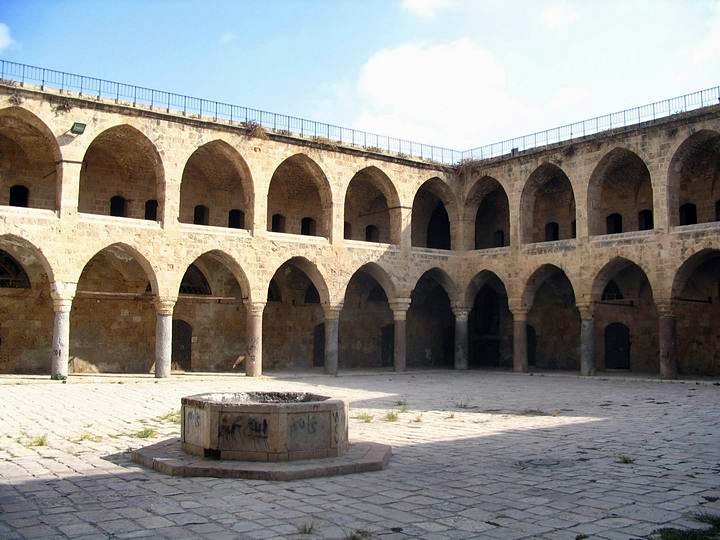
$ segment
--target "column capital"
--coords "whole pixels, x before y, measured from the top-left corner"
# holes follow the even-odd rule
[[[261,302],[250,302],[246,304],[247,314],[253,317],[258,317],[262,318],[266,304],[266,302]]]
[[[77,287],[77,283],[72,283],[66,282],[56,281],[51,283],[50,288],[50,293],[53,304],[53,308],[55,312],[65,312],[70,311]]]
[[[591,302],[583,302],[575,304],[580,314],[581,320],[592,320],[594,315],[594,310],[595,304]]]
[[[675,318],[674,305],[672,299],[665,299],[661,298],[655,300],[656,309],[659,317],[668,318]]]
[[[322,306],[325,316],[325,320],[338,320],[342,310],[343,304],[331,305],[327,304],[323,304]]]
[[[523,307],[510,308],[513,317],[513,321],[526,321],[529,311],[527,308]]]
[[[166,297],[157,297],[154,302],[156,310],[157,315],[161,315],[172,316],[177,299],[178,298]]]
[[[455,317],[456,321],[466,321],[468,320],[471,309],[465,306],[453,306],[452,311]]]
[[[394,320],[406,320],[406,315],[411,303],[410,298],[397,298],[394,300],[389,302],[390,309],[393,311]]]

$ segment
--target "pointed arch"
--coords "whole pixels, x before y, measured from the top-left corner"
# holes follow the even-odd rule
[[[330,300],[330,293],[323,275],[315,264],[306,258],[301,256],[296,256],[289,259],[280,265],[272,275],[277,274],[281,269],[289,266],[293,266],[304,273],[317,290],[322,304],[328,304]]]
[[[618,232],[643,230],[648,218],[647,211],[652,217],[653,207],[653,190],[650,173],[646,164],[635,152],[623,147],[616,147],[605,154],[599,161],[590,177],[587,200],[589,235],[610,234]],[[609,216],[620,216],[620,221],[624,226],[621,231],[610,229],[606,224]],[[617,217],[612,223],[618,223]],[[641,214],[645,216],[641,220]]]
[[[59,195],[62,178],[62,165],[61,152],[56,137],[42,119],[22,107],[13,106],[0,109],[0,155],[4,156],[0,164],[0,204],[55,210],[59,207]],[[25,190],[25,204],[17,204],[17,197],[10,197],[14,187],[15,195],[21,190]]]
[[[145,203],[150,200],[158,200],[161,216],[164,208],[163,189],[165,181],[162,159],[155,145],[138,129],[128,124],[121,124],[106,129],[95,137],[86,150],[80,175],[79,212],[110,215],[110,197],[119,196],[131,202],[128,206],[126,217],[145,219]]]
[[[469,307],[473,305],[476,296],[482,287],[489,285],[495,289],[498,293],[508,297],[507,289],[502,279],[494,272],[490,270],[482,270],[475,275],[469,282],[464,295],[464,305]]]
[[[545,229],[547,224],[556,223],[559,228],[559,239],[565,239],[574,238],[574,226],[576,218],[576,200],[572,184],[567,175],[559,166],[552,163],[547,162],[538,166],[528,178],[523,188],[520,207],[520,230],[522,243],[532,243],[545,241]]]
[[[397,296],[396,287],[389,273],[383,268],[375,262],[370,262],[362,266],[355,271],[346,285],[345,289],[347,295],[347,289],[354,277],[361,273],[366,273],[372,277],[382,288],[389,302],[392,302]]]
[[[614,280],[618,274],[629,269],[633,269],[639,272],[647,281],[650,291],[651,298],[653,294],[652,283],[649,278],[648,274],[642,266],[635,262],[623,257],[618,256],[605,263],[601,269],[597,271],[593,280],[591,290],[591,299],[596,302],[602,300],[603,293],[610,282]]]
[[[709,263],[715,263],[720,264],[720,249],[705,248],[696,252],[685,259],[676,271],[673,278],[672,287],[672,297],[677,298],[681,297],[685,288],[688,284],[693,274],[703,265]],[[720,287],[720,283],[717,285]]]
[[[375,166],[368,166],[355,173],[346,189],[344,207],[344,221],[346,225],[346,239],[361,240],[369,241],[364,233],[368,227],[377,227],[379,242],[395,244],[400,244],[401,228],[400,200],[395,186],[388,176],[382,170]]]
[[[216,139],[197,147],[189,157],[183,169],[180,191],[180,221],[184,223],[193,223],[193,210],[197,205],[202,205],[210,209],[210,225],[228,227],[230,213],[240,211],[244,213],[243,228],[253,223],[254,192],[252,176],[246,161],[236,149],[224,140]]]
[[[463,212],[467,239],[466,249],[483,249],[495,247],[502,247],[509,244],[510,234],[510,213],[509,202],[505,188],[496,178],[485,175],[477,180],[468,193],[466,198]]]
[[[316,231],[317,236],[329,238],[332,227],[332,191],[327,177],[320,166],[306,154],[298,153],[283,160],[273,173],[268,189],[267,222],[267,230],[272,231],[273,215],[283,215],[286,221],[285,233],[300,234],[301,230],[301,222],[303,218],[310,218],[315,220],[317,226]]]
[[[703,129],[687,137],[679,146],[673,155],[668,169],[667,188],[669,220],[670,227],[691,223],[681,222],[681,208],[695,207],[697,224],[716,221],[715,204],[720,198],[720,132],[712,130]]]
[[[438,177],[433,177],[422,184],[418,189],[413,200],[411,227],[411,242],[413,247],[427,247],[445,249],[453,249],[459,217],[458,206],[456,198],[449,185]]]
[[[569,285],[573,298],[573,303],[575,302],[576,294],[572,282],[567,274],[561,267],[548,263],[542,265],[535,270],[526,281],[522,296],[522,303],[527,309],[531,309],[534,304],[536,294],[541,287],[550,279],[554,277],[558,277]]]
[[[18,261],[23,268],[27,271],[27,266],[35,264],[39,266],[47,277],[48,282],[51,283],[55,281],[55,272],[50,262],[41,249],[29,241],[16,235],[8,234],[0,235],[0,249],[5,251]],[[30,273],[31,283],[33,280],[33,272]]]
[[[125,243],[117,242],[103,247],[93,253],[88,257],[82,258],[78,265],[81,270],[77,276],[76,281],[80,288],[80,281],[86,269],[90,263],[94,259],[99,256],[108,255],[116,259],[121,263],[135,263],[141,268],[147,278],[152,293],[157,295],[159,290],[157,276],[156,272],[153,266],[145,256],[137,248]]]

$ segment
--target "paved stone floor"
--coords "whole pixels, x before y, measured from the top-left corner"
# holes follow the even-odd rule
[[[585,538],[638,538],[661,526],[699,526],[690,517],[695,511],[720,512],[720,387],[709,382],[663,383],[640,380],[584,379],[566,374],[529,376],[495,372],[430,372],[353,374],[334,378],[312,374],[251,379],[230,376],[187,375],[157,382],[149,377],[73,377],[66,385],[34,378],[4,377],[0,381],[0,538],[364,538]],[[178,435],[179,427],[170,413],[178,410],[180,396],[203,392],[248,389],[310,390],[351,399],[351,439],[391,443],[395,452],[388,468],[381,472],[283,483],[199,478],[172,478],[140,467],[129,460],[128,449]],[[388,411],[396,411],[399,419],[389,422]]]

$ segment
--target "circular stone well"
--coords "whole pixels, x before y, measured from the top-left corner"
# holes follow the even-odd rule
[[[337,457],[342,455],[348,450],[348,408],[344,401],[310,393],[290,392],[248,392],[244,393],[206,393],[182,398],[182,424],[181,435],[182,449],[187,453],[202,457],[226,460],[277,462]]]

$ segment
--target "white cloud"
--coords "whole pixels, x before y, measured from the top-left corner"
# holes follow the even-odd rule
[[[4,52],[7,49],[12,45],[13,45],[14,41],[11,36],[10,29],[6,24],[0,22],[0,52]]]
[[[402,0],[402,7],[419,18],[428,19],[432,19],[440,12],[453,7],[457,4],[456,0]]]
[[[236,40],[237,39],[237,35],[235,33],[231,32],[223,32],[220,37],[220,42],[222,45],[226,45]]]
[[[551,29],[559,29],[570,25],[577,21],[578,15],[574,7],[564,3],[552,3],[544,6],[542,13],[542,20],[544,25]]]
[[[505,71],[492,54],[470,38],[463,38],[449,43],[429,44],[412,43],[382,50],[372,55],[361,70],[357,88],[359,110],[353,122],[358,128],[430,143],[462,148],[477,145],[491,137],[497,137],[499,129],[507,125],[509,119],[518,116],[527,117],[528,109],[511,98],[507,90]]]

